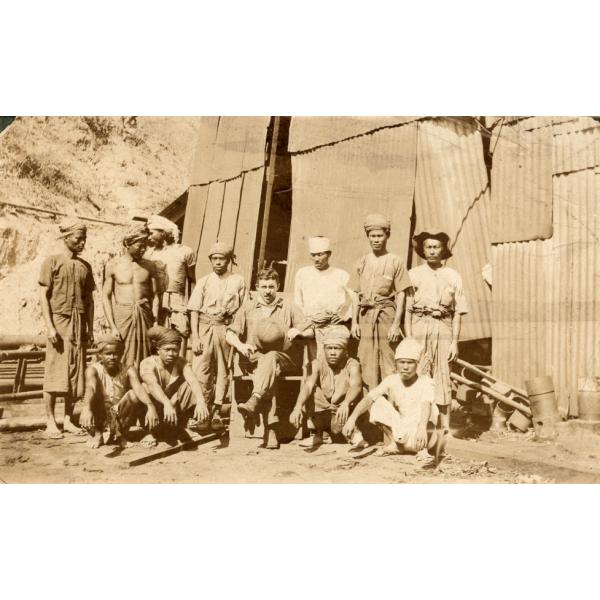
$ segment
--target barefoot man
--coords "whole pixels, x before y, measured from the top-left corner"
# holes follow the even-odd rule
[[[412,336],[423,344],[424,350],[419,367],[421,373],[432,377],[435,383],[435,401],[439,408],[442,429],[446,433],[449,428],[450,407],[452,402],[451,393],[450,364],[457,358],[462,315],[469,313],[464,291],[462,279],[458,272],[444,264],[445,260],[453,255],[448,248],[449,236],[437,228],[431,228],[413,237],[413,245],[417,254],[426,260],[425,264],[412,268],[409,272],[412,285],[412,293],[408,296],[405,324],[407,335]]]
[[[397,347],[395,353],[396,373],[388,376],[377,386],[371,390],[365,398],[359,402],[343,429],[344,436],[350,436],[355,428],[358,418],[370,409],[370,422],[381,427],[384,437],[384,447],[378,452],[380,456],[403,453],[422,453],[422,458],[429,458],[425,448],[433,448],[436,440],[435,429],[438,414],[434,399],[434,382],[429,376],[417,376],[417,366],[423,349],[422,345],[413,339],[405,338]]]
[[[98,341],[98,361],[86,368],[86,383],[82,409],[80,417],[80,425],[89,433],[88,447],[97,448],[104,444],[103,434],[106,428],[110,429],[107,442],[114,441],[122,447],[126,446],[125,429],[122,425],[118,408],[135,397],[146,406],[145,425],[151,432],[159,423],[158,414],[139,378],[136,370],[132,367],[126,367],[121,363],[124,345],[120,338],[112,335],[105,335]]]
[[[179,229],[173,222],[159,215],[153,215],[147,220],[147,225],[150,232],[149,243],[151,247],[145,257],[153,261],[162,272],[161,290],[162,296],[162,308],[159,317],[159,324],[177,330],[182,337],[181,352],[185,358],[187,347],[187,339],[190,334],[190,325],[188,313],[186,306],[186,293],[191,285],[195,280],[195,273],[196,259],[194,251],[190,248],[179,244]]]
[[[151,261],[143,258],[147,245],[149,233],[145,225],[134,225],[123,238],[124,254],[109,261],[106,266],[102,298],[105,317],[111,329],[112,335],[120,337],[124,342],[125,347],[123,361],[125,365],[138,367],[141,361],[150,354],[150,343],[147,332],[158,316],[162,300],[157,292],[158,282],[156,267]]]
[[[188,363],[180,355],[181,337],[177,331],[160,326],[155,326],[147,333],[157,353],[142,360],[139,369],[141,378],[145,389],[148,393],[159,417],[158,424],[153,418],[151,423],[147,416],[149,407],[142,398],[132,395],[124,400],[119,409],[119,414],[126,427],[137,419],[145,420],[150,431],[141,442],[148,447],[156,445],[160,434],[167,434],[175,432],[177,436],[184,434],[187,423],[192,415],[202,429],[207,426],[209,414],[200,384]]]
[[[352,331],[354,336],[359,338],[358,357],[363,369],[363,378],[369,389],[374,388],[385,377],[394,373],[394,348],[402,336],[401,324],[405,295],[410,286],[410,282],[404,261],[398,256],[387,252],[387,241],[390,236],[390,220],[381,214],[371,214],[366,217],[364,227],[372,252],[360,258],[356,264],[349,288],[359,295],[359,304],[354,307]]]
[[[292,342],[299,337],[312,337],[313,333],[309,321],[305,319],[299,308],[292,303],[276,296],[279,286],[279,275],[273,268],[259,270],[257,277],[257,295],[251,300],[246,300],[227,329],[226,339],[241,355],[240,366],[243,372],[251,374],[253,387],[251,396],[247,402],[238,404],[238,409],[246,420],[254,419],[257,412],[262,413],[267,433],[266,448],[273,449],[279,448],[278,429],[281,398],[277,398],[276,389],[279,376],[301,370],[301,349],[292,347]]]
[[[229,265],[234,259],[233,249],[228,243],[216,242],[208,252],[213,272],[199,279],[190,298],[188,305],[191,314],[192,346],[195,357],[193,361],[193,369],[201,383],[204,395],[211,410],[213,430],[220,427],[219,411],[225,400],[228,390],[228,359],[230,347],[226,340],[226,331],[243,302],[246,295],[246,285],[243,276],[229,272]]]
[[[341,433],[353,406],[362,397],[363,391],[362,373],[360,364],[356,359],[348,357],[348,347],[350,335],[348,328],[342,325],[328,327],[323,338],[323,354],[313,361],[311,371],[302,386],[295,407],[290,416],[290,422],[296,427],[300,427],[305,406],[310,406],[307,412],[314,426],[315,433],[309,445],[315,450],[323,443],[323,433],[328,432],[334,441],[346,442]]]
[[[94,312],[93,293],[95,286],[91,265],[77,256],[84,250],[87,234],[86,226],[73,220],[66,220],[58,227],[64,246],[62,253],[46,258],[42,265],[39,278],[41,308],[47,331],[45,370],[43,391],[47,420],[46,435],[58,439],[63,437],[56,423],[54,411],[57,396],[63,396],[65,404],[64,431],[79,434],[85,433],[72,423],[73,404],[83,396],[86,359],[86,348],[93,343],[93,324]]]

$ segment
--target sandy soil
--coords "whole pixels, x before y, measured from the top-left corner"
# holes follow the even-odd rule
[[[554,480],[521,469],[497,466],[486,460],[471,460],[450,455],[436,471],[427,470],[412,456],[375,457],[371,456],[358,460],[351,457],[346,445],[324,445],[315,453],[305,453],[296,440],[275,451],[259,448],[260,440],[253,438],[232,439],[228,447],[224,447],[217,441],[137,467],[127,467],[128,461],[148,452],[138,446],[131,447],[115,458],[105,457],[112,449],[109,445],[94,451],[87,447],[84,439],[69,435],[63,440],[47,440],[42,431],[38,431],[0,434],[0,478],[7,483],[521,483],[540,483]]]

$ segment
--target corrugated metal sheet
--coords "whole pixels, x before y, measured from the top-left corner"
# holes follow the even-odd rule
[[[218,240],[232,243],[238,258],[238,266],[233,268],[249,281],[251,276],[266,159],[265,150],[269,117],[203,117],[187,205],[182,241],[197,252],[197,277],[201,276],[210,271],[210,263],[206,255],[211,245]]]
[[[493,167],[491,175],[492,208],[491,239],[492,243],[541,239],[548,239],[552,234],[552,166],[553,160],[552,117],[537,117],[534,121],[530,118],[495,128],[490,146],[493,151]]]
[[[454,256],[446,263],[461,274],[470,306],[470,312],[464,319],[460,340],[486,338],[491,336],[490,309],[491,293],[481,274],[483,267],[490,262],[489,225],[490,201],[487,170],[484,161],[481,134],[474,125],[463,121],[437,119],[418,122],[418,145],[415,194],[416,232],[432,226],[440,226],[450,237]],[[415,263],[420,261],[415,253]]]
[[[308,236],[321,235],[329,236],[333,244],[332,264],[350,271],[356,260],[370,249],[363,230],[364,217],[371,212],[379,212],[389,215],[392,221],[392,233],[389,245],[390,251],[406,257],[408,251],[413,198],[416,150],[416,123],[411,123],[404,126],[383,130],[292,157],[293,194],[292,205],[292,219],[286,281],[287,290],[292,288],[294,276],[298,268],[310,263],[307,245]],[[299,124],[294,117],[292,124],[297,139],[308,139],[314,129],[310,119],[302,119]],[[305,134],[302,130],[304,124],[310,131]],[[346,133],[351,130],[349,123],[345,128]]]
[[[385,127],[391,127],[415,121],[419,117],[294,117],[291,124],[288,150],[293,153],[305,151],[367,133]]]
[[[596,126],[590,131],[584,120],[555,126],[553,138],[555,165],[562,169],[566,166],[574,167],[573,171],[553,176],[553,235],[551,239],[537,242],[500,244],[493,249],[493,366],[495,374],[521,387],[526,379],[539,375],[552,375],[560,405],[568,414],[576,415],[578,378],[589,374],[600,375],[600,297],[597,292],[600,283],[600,167],[590,168],[585,165],[598,164],[600,157],[600,132]]]

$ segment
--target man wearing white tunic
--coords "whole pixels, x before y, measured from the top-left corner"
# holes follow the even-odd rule
[[[350,276],[345,270],[330,266],[331,244],[328,238],[321,236],[316,236],[308,239],[310,255],[314,265],[300,268],[296,273],[294,287],[294,302],[311,322],[315,333],[315,340],[309,343],[309,359],[314,360],[318,354],[322,354],[324,336],[328,327],[335,325],[345,325],[349,328],[352,315],[352,296],[347,287]]]
[[[440,410],[442,427],[447,431],[449,424],[449,408],[451,401],[450,363],[457,357],[462,315],[467,314],[468,308],[463,288],[462,278],[456,271],[444,265],[444,261],[452,255],[448,247],[449,237],[446,233],[433,228],[413,237],[413,244],[416,252],[428,262],[410,270],[409,275],[412,286],[412,291],[407,300],[405,324],[407,336],[412,336],[424,345],[424,350],[419,367],[419,373],[433,377],[435,384],[435,401]]]
[[[371,390],[365,398],[359,402],[343,429],[344,436],[349,437],[355,429],[357,420],[365,411],[370,410],[370,421],[381,427],[384,437],[384,446],[379,452],[380,456],[403,453],[426,453],[426,448],[434,448],[436,441],[435,423],[438,417],[438,410],[434,401],[434,382],[430,377],[417,374],[417,366],[424,347],[414,339],[405,338],[397,347],[395,353],[396,373],[388,376],[377,386]]]

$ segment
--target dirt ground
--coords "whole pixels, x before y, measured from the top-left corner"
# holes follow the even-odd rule
[[[226,447],[217,440],[187,451],[135,467],[129,467],[127,462],[149,452],[138,445],[128,448],[119,456],[111,458],[105,456],[113,449],[109,445],[96,450],[88,448],[84,439],[68,434],[64,440],[47,440],[42,430],[0,434],[0,477],[4,483],[550,483],[558,480],[546,473],[540,474],[543,469],[517,467],[509,461],[503,461],[499,464],[481,457],[469,458],[463,447],[457,454],[450,450],[449,455],[436,470],[428,470],[412,456],[368,457],[358,460],[348,454],[349,446],[335,444],[325,445],[313,453],[306,453],[296,440],[274,451],[260,448],[260,440],[255,438],[233,438]],[[163,443],[160,447],[169,447]]]

